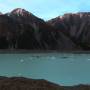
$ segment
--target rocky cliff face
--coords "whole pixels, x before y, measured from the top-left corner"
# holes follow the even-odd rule
[[[1,32],[0,37],[1,39],[0,40],[1,44],[0,42],[0,48],[3,49],[21,49],[38,50],[70,50],[68,51],[73,50],[80,50],[81,48],[77,45],[76,45],[74,41],[73,41],[66,35],[62,32],[61,33],[61,29],[59,30],[56,28],[50,25],[43,20],[37,17],[31,13],[23,9],[19,8],[16,9],[12,11],[12,12],[1,15],[0,16],[0,34]]]
[[[48,23],[62,32],[67,36],[78,45],[84,49],[82,50],[90,50],[90,40],[89,42],[90,38],[90,12],[82,12],[73,14],[72,13],[63,15],[62,17],[57,17],[53,19],[48,21]]]
[[[15,43],[16,41],[15,40],[17,36],[19,31],[17,22],[16,22],[9,17],[5,15],[0,15],[0,49],[14,48],[15,48]]]
[[[90,90],[90,85],[84,85],[70,86],[61,86],[48,81],[43,79],[32,79],[21,77],[9,77],[11,78],[7,77],[4,77],[0,76],[0,90]]]

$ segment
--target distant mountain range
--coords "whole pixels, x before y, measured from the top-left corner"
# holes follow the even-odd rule
[[[90,85],[84,85],[70,86],[61,86],[48,81],[43,79],[32,79],[21,77],[6,77],[0,76],[0,90],[90,90]]]
[[[8,13],[4,14],[0,13],[0,49],[17,49],[34,50],[49,50],[66,51],[75,51],[90,50],[90,29],[90,13],[88,12],[82,12],[74,14],[70,13],[71,14],[65,14],[61,17],[59,16],[55,18],[48,21],[45,21],[40,18],[37,17],[31,13],[23,9],[19,8],[16,9]]]

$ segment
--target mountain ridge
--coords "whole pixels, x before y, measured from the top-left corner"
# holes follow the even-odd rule
[[[1,32],[0,41],[0,49],[12,49],[10,48],[17,49],[21,49],[38,50],[49,50],[70,51],[75,51],[89,50],[89,30],[89,12],[85,13],[86,12],[74,14],[70,13],[71,14],[65,14],[61,17],[59,16],[51,20],[47,21],[47,22],[40,18],[34,15],[28,11],[24,9],[20,8],[17,8],[8,13],[0,15],[0,34]],[[88,25],[87,27],[84,25]]]
[[[85,50],[90,50],[90,41],[89,43],[90,35],[90,29],[89,31],[90,27],[90,12],[79,12],[81,13],[76,13],[72,14],[74,13],[65,14],[61,17],[63,18],[57,17],[52,19],[46,22],[48,23],[62,32],[70,38],[78,45],[80,45],[80,47],[81,47]]]

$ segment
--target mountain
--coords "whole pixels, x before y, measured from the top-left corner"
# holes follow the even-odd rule
[[[65,14],[61,17],[59,16],[48,21],[47,23],[59,30],[64,33],[64,35],[68,36],[71,40],[79,46],[82,47],[83,50],[90,50],[90,12],[80,12],[78,13],[73,13],[75,14],[71,13]]]
[[[61,86],[57,84],[53,83],[43,79],[33,79],[21,77],[6,77],[0,76],[0,90],[90,90],[90,85],[82,85],[82,84],[74,86]]]
[[[27,11],[21,8],[17,8],[10,13],[15,14],[19,16],[19,15],[24,16],[29,16],[30,13]]]
[[[19,49],[36,50],[49,50],[68,51],[77,50],[81,50],[81,47],[77,45],[76,44],[76,43],[71,40],[68,36],[61,32],[61,30],[59,30],[54,27],[50,25],[46,22],[40,18],[37,17],[31,13],[23,9],[19,8],[18,8],[14,10],[9,13],[8,13],[1,15],[0,16],[0,29],[1,27],[0,32],[1,33],[0,40],[0,48],[3,49]]]

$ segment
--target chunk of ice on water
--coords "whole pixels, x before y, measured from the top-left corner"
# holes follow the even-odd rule
[[[20,62],[24,62],[24,59],[21,59]]]
[[[90,62],[90,59],[88,59],[89,60]]]
[[[18,72],[18,76],[21,76],[23,74],[19,73]]]
[[[53,60],[57,58],[54,56],[52,56],[51,59],[53,59]]]

